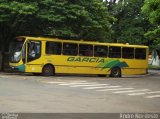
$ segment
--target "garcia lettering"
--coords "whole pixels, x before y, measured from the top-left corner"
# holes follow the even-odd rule
[[[105,59],[104,61],[104,58],[96,58],[82,57],[68,57],[67,60],[69,62],[84,62],[97,63],[104,63]]]

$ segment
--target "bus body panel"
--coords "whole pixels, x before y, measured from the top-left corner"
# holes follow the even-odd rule
[[[43,68],[46,64],[50,64],[54,66],[55,68],[55,73],[62,73],[81,74],[104,74],[106,75],[111,73],[111,69],[115,67],[119,67],[121,69],[121,73],[126,75],[127,74],[145,74],[147,73],[148,65],[148,55],[147,57],[148,51],[148,47],[146,46],[131,45],[104,43],[93,42],[74,41],[60,40],[56,39],[40,38],[30,37],[26,37],[26,40],[36,40],[41,42],[41,55],[39,58],[24,64],[21,59],[19,62],[15,63],[10,63],[10,66],[19,69],[17,70],[23,72],[38,73],[42,73]],[[62,43],[67,42],[71,43],[90,44],[94,46],[98,45],[109,46],[127,47],[136,48],[142,48],[146,49],[146,59],[135,59],[115,58],[102,57],[78,56],[80,55],[74,56],[65,55],[61,54],[59,55],[50,54],[46,54],[46,42],[48,41],[53,41]]]
[[[106,65],[112,61],[114,62],[115,61],[119,60],[119,62],[124,62],[129,66],[125,67],[121,67],[122,71],[122,74],[144,74],[146,73],[147,65],[147,61],[141,60],[128,60],[120,59],[102,58],[85,57],[73,56],[67,56],[59,55],[61,56],[55,55],[46,55],[48,56],[44,56],[44,58],[41,58],[31,62],[27,63],[26,68],[26,72],[31,72],[38,73],[42,72],[42,69],[45,64],[52,64],[55,68],[55,73],[67,73],[86,74],[110,74],[110,71],[113,66],[114,68],[114,64],[112,67],[108,67],[100,66],[99,65],[104,63],[101,61],[107,62]]]

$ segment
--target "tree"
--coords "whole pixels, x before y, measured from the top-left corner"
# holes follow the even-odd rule
[[[4,52],[8,52],[9,43],[13,40],[13,38],[20,35],[41,36],[57,37],[67,39],[80,39],[97,41],[101,41],[105,42],[109,35],[111,27],[111,23],[113,19],[108,13],[107,8],[102,0],[47,0],[0,0],[0,31],[1,29],[0,36],[0,51]]]
[[[1,0],[0,3],[0,29],[1,31],[0,36],[0,40],[1,48],[0,50],[4,51],[8,49],[7,48],[6,46],[8,46],[11,39],[15,36],[24,32],[27,32],[27,30],[24,30],[24,26],[25,28],[29,22],[28,20],[29,20],[28,18],[35,14],[37,6],[33,4],[32,5],[28,3],[24,3],[15,1],[9,1],[11,0],[5,1],[7,0]],[[25,33],[24,34],[25,36]]]
[[[148,41],[148,39],[144,37],[144,33],[151,27],[150,23],[146,20],[146,17],[142,14],[141,13],[141,8],[143,5],[144,0],[119,0],[117,4],[115,0],[113,3],[113,0],[112,1],[112,7],[110,13],[111,14],[118,20],[113,24],[112,28],[113,32],[112,31],[111,39],[114,39],[114,42],[128,43],[133,44],[146,44]]]
[[[47,35],[56,37],[69,38],[74,38],[78,39],[82,38],[86,39],[97,40],[95,39],[105,40],[107,36],[109,33],[112,19],[109,15],[107,9],[102,1],[103,0],[70,0],[66,1],[62,0],[34,0],[36,1],[28,0],[1,0],[0,3],[0,15],[1,13],[0,19],[1,31],[3,31],[3,35],[1,32],[1,39],[10,39],[5,37],[10,37],[10,38],[16,35],[42,35],[40,36]],[[10,33],[13,36],[8,36],[8,34],[6,34],[6,31]]]
[[[31,3],[30,1],[26,2],[23,2],[23,0],[20,1],[16,0],[10,1],[12,0],[1,0],[0,3],[0,32],[0,49],[1,53],[0,55],[2,58],[3,68],[5,63],[6,65],[6,63],[8,59],[6,53],[7,52],[8,52],[9,45],[10,41],[12,41],[15,36],[20,35],[25,35],[29,33],[26,33],[30,30],[30,29],[31,28],[27,29],[28,24],[31,23],[31,17],[33,17],[36,13],[37,9],[36,4],[35,2],[31,2],[34,4],[29,4]]]
[[[102,41],[105,41],[109,33],[111,24],[110,23],[111,19],[112,19],[109,15],[107,9],[104,4],[101,0],[70,0],[66,1],[60,0],[55,0],[54,2],[46,1],[40,3],[40,7],[39,16],[45,21],[50,21],[48,25],[49,26],[46,34],[50,36],[53,36],[70,39],[79,39],[96,40],[98,39]],[[45,4],[48,9],[51,9],[46,14],[46,10],[45,6],[44,8]]]
[[[153,41],[152,47],[154,48],[157,47],[158,43],[160,46],[160,1],[158,0],[145,0],[144,4],[142,8],[142,13],[144,13],[147,17],[149,20],[155,27],[154,27],[150,30],[147,31],[145,35],[146,37],[151,38],[149,39]]]

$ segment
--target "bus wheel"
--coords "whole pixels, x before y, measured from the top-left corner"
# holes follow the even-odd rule
[[[110,76],[113,77],[121,77],[121,69],[119,67],[115,67],[111,69],[111,73]]]
[[[53,66],[49,65],[45,65],[42,70],[42,75],[45,76],[53,76],[54,74],[54,70]]]

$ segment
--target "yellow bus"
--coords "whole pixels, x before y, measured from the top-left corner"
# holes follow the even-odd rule
[[[93,42],[83,41],[65,40],[54,38],[33,37],[21,36],[16,38],[15,42],[11,45],[10,50],[11,55],[10,58],[10,66],[13,70],[30,73],[37,74],[41,74],[47,76],[51,76],[51,75],[63,73],[68,74],[92,74],[102,76],[108,75],[112,77],[121,77],[122,75],[135,74],[146,74],[148,67],[148,47],[139,45],[120,44],[116,43],[107,43]]]

